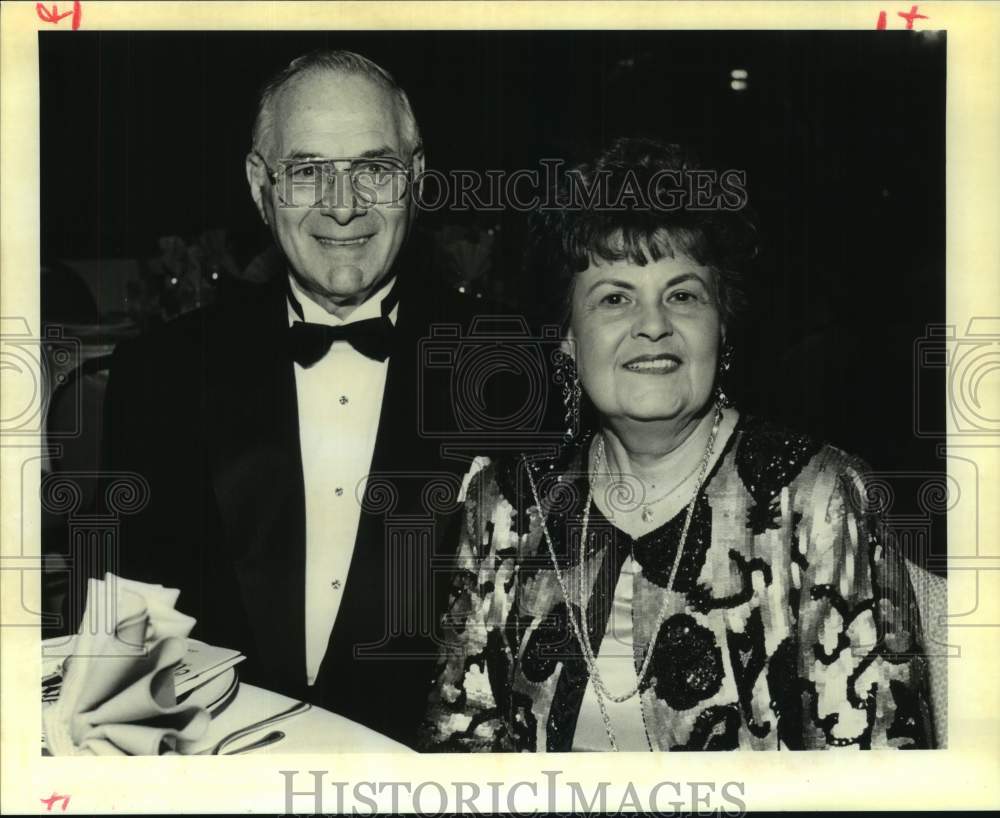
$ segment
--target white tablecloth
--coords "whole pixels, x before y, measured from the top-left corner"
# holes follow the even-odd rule
[[[383,752],[410,753],[411,749],[387,737],[337,714],[313,706],[309,711],[271,725],[267,725],[224,748],[223,752],[237,749],[262,738],[272,731],[279,730],[287,734],[284,739],[274,744],[252,751],[252,754],[319,753],[341,752],[358,753]],[[242,683],[234,701],[214,718],[204,740],[195,745],[195,750],[211,747],[226,735],[252,723],[287,710],[296,703],[294,699],[247,684]]]

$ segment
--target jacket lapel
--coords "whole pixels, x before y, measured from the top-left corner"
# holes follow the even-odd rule
[[[277,279],[218,320],[219,335],[213,339],[207,409],[213,429],[210,467],[226,540],[220,546],[230,550],[253,642],[251,659],[258,658],[256,670],[264,683],[286,690],[298,689],[304,682],[304,568],[305,506],[293,363],[286,351],[287,314],[284,281]]]
[[[442,466],[436,440],[422,439],[417,430],[418,414],[417,410],[419,369],[416,359],[421,331],[413,316],[420,313],[420,306],[411,301],[400,305],[399,323],[390,360],[376,441],[351,569],[350,589],[345,602],[370,605],[379,594],[366,582],[354,583],[355,569],[382,589],[386,584],[386,525],[394,518],[409,517],[417,525],[417,519],[429,515],[423,503],[423,492],[430,478],[441,473]],[[376,498],[379,488],[390,483],[393,494],[393,507],[386,509]],[[377,619],[384,623],[385,613],[379,608]],[[361,620],[374,626],[371,616]],[[354,619],[338,616],[338,621]]]
[[[440,456],[439,441],[419,435],[419,339],[426,337],[435,318],[435,306],[406,286],[402,293],[371,468],[345,593],[330,640],[317,687],[323,686],[324,705],[405,742],[410,742],[426,696],[423,682],[427,680],[437,651],[427,634],[434,624],[434,609],[428,587],[434,582],[432,568],[439,541],[444,537],[442,515],[427,507],[425,499],[430,479],[453,482],[451,495],[457,495],[463,463],[444,464]],[[388,504],[381,502],[381,497],[392,497]]]

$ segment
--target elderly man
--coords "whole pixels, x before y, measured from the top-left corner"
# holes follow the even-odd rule
[[[433,277],[403,251],[415,214],[413,182],[425,163],[419,130],[406,95],[383,69],[358,54],[327,50],[299,57],[267,84],[261,96],[246,171],[252,198],[275,240],[284,267],[269,285],[207,310],[198,311],[117,350],[108,390],[106,423],[111,468],[136,471],[150,483],[150,504],[138,514],[122,519],[121,574],[181,588],[179,607],[199,618],[194,636],[247,653],[243,679],[309,700],[408,743],[422,714],[435,649],[427,628],[437,617],[432,589],[431,553],[447,538],[424,498],[429,478],[462,474],[463,461],[442,462],[438,442],[420,438],[418,422],[418,342],[435,322],[465,323],[461,296],[433,289]]]

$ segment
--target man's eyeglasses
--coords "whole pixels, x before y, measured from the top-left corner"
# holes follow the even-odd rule
[[[281,203],[292,207],[349,206],[355,203],[344,201],[330,201],[330,192],[338,200],[344,197],[345,186],[336,186],[335,181],[338,174],[347,172],[355,200],[365,207],[398,202],[406,194],[410,181],[411,167],[392,157],[350,158],[280,159],[276,169],[272,169],[258,152]]]

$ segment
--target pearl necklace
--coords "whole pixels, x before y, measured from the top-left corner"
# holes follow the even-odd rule
[[[653,635],[637,677],[637,682],[627,693],[613,695],[604,684],[597,667],[597,661],[586,630],[584,602],[585,590],[584,565],[590,510],[593,499],[593,480],[589,480],[588,494],[583,518],[579,558],[579,597],[581,608],[581,622],[572,614],[570,593],[564,577],[558,565],[558,561],[547,525],[547,519],[542,516],[542,529],[557,580],[566,603],[568,621],[579,645],[595,690],[607,734],[613,750],[618,750],[605,699],[621,704],[636,695],[641,688],[650,667],[656,638],[667,615],[671,598],[669,592],[674,583],[693,517],[695,506],[706,476],[722,418],[722,404],[716,402],[714,422],[700,466],[698,480],[691,500],[688,504],[685,521],[666,586],[667,591],[652,630]],[[534,479],[525,460],[525,467],[535,504],[541,514],[542,508]],[[595,449],[594,472],[598,469],[603,459],[604,447],[603,437],[599,437]]]

